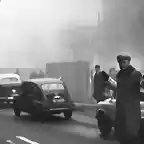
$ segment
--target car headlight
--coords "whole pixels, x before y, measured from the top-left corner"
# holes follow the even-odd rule
[[[11,92],[16,93],[16,90],[14,89],[11,90],[13,91]]]

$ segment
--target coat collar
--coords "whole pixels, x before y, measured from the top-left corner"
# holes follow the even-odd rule
[[[135,72],[135,68],[130,65],[131,66],[129,66],[125,69],[124,70],[120,70],[117,75],[117,78],[120,78],[122,76],[129,76],[134,70]]]

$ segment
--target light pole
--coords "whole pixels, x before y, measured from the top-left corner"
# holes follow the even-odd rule
[[[98,26],[100,23],[100,12],[98,12],[97,14],[97,18],[98,24],[97,22]]]

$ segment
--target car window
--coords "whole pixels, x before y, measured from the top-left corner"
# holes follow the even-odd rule
[[[63,84],[57,83],[54,83],[50,84],[42,84],[41,86],[42,90],[64,90],[64,88]]]
[[[1,79],[0,83],[3,84],[11,83],[14,82],[18,82],[19,80],[17,78],[13,77],[11,78],[5,78]]]

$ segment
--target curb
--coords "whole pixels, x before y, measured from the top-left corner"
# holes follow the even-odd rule
[[[74,116],[73,114],[73,119],[81,123],[84,123],[90,125],[94,125],[92,126],[97,127],[97,120],[93,117],[88,116],[78,112],[75,112]]]
[[[74,103],[75,111],[76,112],[82,115],[88,116],[92,118],[95,118],[96,110],[98,109],[99,105],[95,104],[91,104],[81,103]]]

